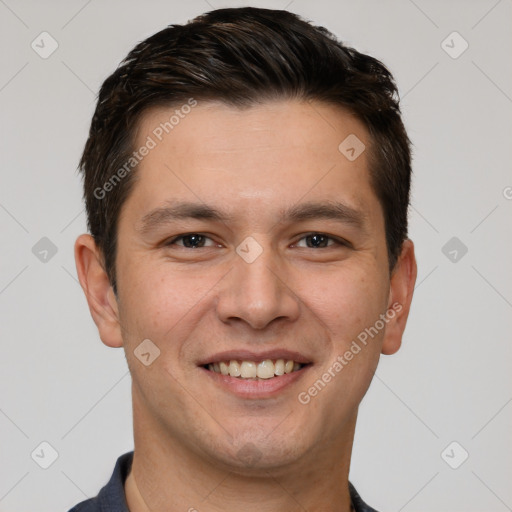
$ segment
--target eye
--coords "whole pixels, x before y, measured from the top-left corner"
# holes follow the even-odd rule
[[[348,243],[343,240],[322,233],[316,232],[305,235],[298,242],[294,244],[296,247],[307,248],[314,248],[318,249],[331,247],[334,246],[348,246]],[[177,236],[165,243],[165,246],[175,246],[192,249],[219,246],[209,237],[200,233],[188,233]]]
[[[347,244],[340,239],[334,238],[322,233],[312,233],[303,237],[295,244],[297,247],[318,248],[325,248],[330,247],[334,245],[342,246]],[[302,241],[306,241],[305,246]]]
[[[210,238],[204,235],[197,233],[191,233],[187,234],[180,235],[167,242],[165,245],[167,246],[176,245],[184,247],[193,249],[198,248],[216,246],[215,242]],[[207,243],[208,240],[211,243]]]

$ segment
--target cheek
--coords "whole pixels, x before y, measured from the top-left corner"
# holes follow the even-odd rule
[[[208,301],[208,292],[214,288],[215,284],[222,276],[221,269],[198,271],[190,268],[176,269],[161,261],[137,261],[134,257],[123,269],[122,281],[129,284],[123,291],[121,317],[121,322],[128,332],[129,338],[133,336],[152,339],[167,346],[169,341],[179,337],[191,322],[197,322],[198,315],[202,315],[204,306]]]
[[[361,268],[354,265],[343,269],[334,270],[322,276],[309,276],[307,281],[303,284],[304,296],[316,315],[328,326],[334,338],[345,340],[357,336],[360,331],[373,324],[387,305],[388,283],[378,271],[376,267],[369,267]]]
[[[386,276],[376,266],[368,265],[364,267],[354,267],[338,273],[326,284],[326,295],[323,300],[323,308],[319,309],[319,315],[324,311],[322,318],[331,330],[332,341],[331,350],[323,370],[329,370],[337,376],[332,379],[333,384],[324,397],[327,401],[354,408],[367,390],[379,360],[384,329],[376,331],[372,329],[386,309],[389,286]],[[331,300],[327,302],[327,294]]]

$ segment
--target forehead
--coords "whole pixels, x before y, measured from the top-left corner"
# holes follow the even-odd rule
[[[221,102],[205,101],[194,101],[195,106],[190,106],[190,100],[179,105],[149,109],[142,117],[137,128],[137,136],[136,145],[142,145],[147,137],[152,138],[157,146],[164,146],[174,151],[177,157],[185,153],[191,158],[215,152],[219,158],[225,152],[229,152],[231,157],[237,152],[241,157],[248,156],[250,151],[280,151],[287,159],[305,152],[311,157],[313,151],[319,156],[340,156],[339,145],[348,135],[355,135],[362,141],[369,142],[366,128],[356,116],[342,107],[313,101],[277,100],[242,108],[227,105]],[[358,166],[365,160],[364,155]]]
[[[283,206],[290,206],[304,200],[344,201],[350,207],[367,209],[377,200],[370,185],[366,149],[356,158],[347,158],[347,139],[358,153],[371,143],[366,128],[353,114],[339,107],[318,102],[298,101],[274,101],[242,109],[215,102],[198,102],[192,107],[190,102],[165,108],[155,108],[145,113],[138,125],[135,146],[136,151],[145,146],[150,148],[137,166],[138,181],[134,189],[132,202],[141,213],[175,198],[199,201],[211,204],[217,201],[229,209],[238,210],[247,216],[282,210]]]

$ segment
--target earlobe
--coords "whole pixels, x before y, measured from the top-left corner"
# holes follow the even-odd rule
[[[388,308],[390,320],[387,325],[381,350],[382,354],[389,355],[396,353],[400,349],[403,334],[409,313],[417,275],[417,265],[415,257],[413,242],[408,238],[403,244],[401,253],[391,277],[390,290]]]
[[[123,345],[122,341],[117,301],[104,268],[101,252],[97,246],[92,236],[88,234],[83,234],[78,237],[75,243],[75,260],[78,278],[87,300],[92,317],[98,329],[100,337],[104,344],[110,347],[119,347]]]

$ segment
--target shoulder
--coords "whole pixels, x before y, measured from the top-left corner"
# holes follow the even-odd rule
[[[97,512],[101,511],[101,509],[96,498],[92,498],[82,502],[76,505],[71,509],[67,512]]]
[[[86,500],[79,503],[67,512],[128,512],[124,490],[124,483],[131,468],[133,457],[133,451],[123,454],[118,458],[112,475],[108,483],[102,488],[97,496]]]
[[[349,489],[352,502],[355,512],[378,512],[378,511],[366,504],[361,497],[353,485],[349,481]]]

